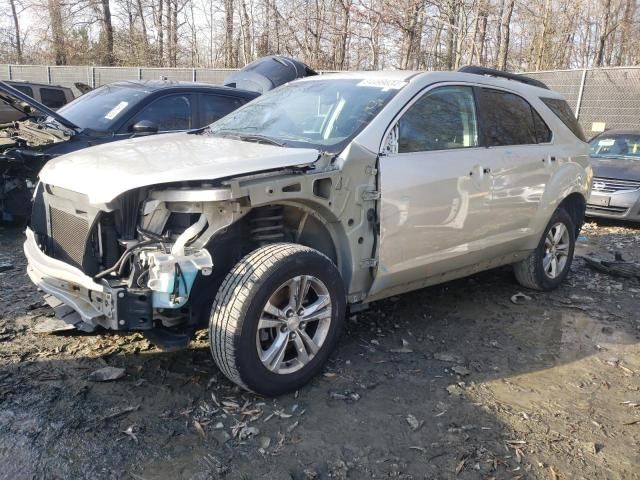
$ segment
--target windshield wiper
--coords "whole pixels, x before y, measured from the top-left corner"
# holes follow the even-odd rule
[[[252,141],[258,143],[265,143],[281,147],[285,146],[285,144],[274,139],[270,137],[258,134],[237,134],[238,138],[244,141]]]
[[[285,143],[279,141],[267,136],[259,134],[247,133],[235,130],[229,129],[224,129],[216,131],[209,129],[207,133],[215,135],[219,135],[223,137],[229,137],[238,139],[244,141],[260,143],[264,143],[281,147],[285,146]]]

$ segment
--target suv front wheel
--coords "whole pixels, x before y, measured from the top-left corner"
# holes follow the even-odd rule
[[[514,271],[517,281],[525,287],[537,290],[551,290],[557,288],[567,276],[572,262],[574,252],[576,229],[573,219],[564,209],[558,208],[554,213],[548,223],[537,247],[525,260],[514,264]]]
[[[209,328],[209,341],[214,360],[223,373],[232,381],[243,387],[260,394],[274,396],[298,389],[319,373],[338,341],[344,320],[345,308],[345,293],[341,276],[332,261],[318,251],[301,245],[282,243],[264,246],[247,255],[228,273],[219,290],[212,305]]]

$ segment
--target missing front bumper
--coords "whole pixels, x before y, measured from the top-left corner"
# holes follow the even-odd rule
[[[27,238],[24,245],[24,251],[28,261],[27,272],[32,282],[51,297],[46,299],[58,317],[84,331],[92,331],[98,326],[112,330],[147,330],[153,328],[153,312],[151,291],[147,289],[132,289],[112,287],[105,282],[101,285],[78,269],[63,262],[50,257],[43,253],[37,244],[34,233],[27,227],[26,234]]]

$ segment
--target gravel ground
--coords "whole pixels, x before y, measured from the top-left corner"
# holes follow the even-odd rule
[[[567,282],[554,293],[526,292],[516,284],[508,267],[378,302],[369,311],[349,316],[345,335],[323,374],[297,393],[271,400],[240,391],[215,368],[208,350],[206,332],[202,332],[186,352],[164,353],[136,334],[131,335],[37,334],[33,328],[52,314],[28,280],[21,251],[22,233],[17,229],[0,227],[0,265],[14,266],[0,274],[0,478],[191,479],[288,479],[455,478],[634,479],[640,477],[640,281],[595,272],[577,257]],[[587,223],[576,253],[611,258],[620,251],[625,260],[640,261],[640,228]],[[88,379],[92,371],[109,366],[124,369],[124,377],[102,384]],[[521,291],[530,297],[511,302],[511,297]]]

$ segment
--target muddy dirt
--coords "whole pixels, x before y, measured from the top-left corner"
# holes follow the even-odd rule
[[[286,479],[455,478],[634,479],[640,476],[640,281],[597,273],[577,257],[566,284],[553,293],[529,292],[517,286],[508,267],[379,302],[367,311],[349,316],[345,336],[322,375],[297,393],[274,399],[262,398],[239,390],[214,367],[203,331],[187,352],[165,353],[150,345],[141,335],[36,334],[33,328],[52,314],[28,280],[21,251],[22,233],[17,229],[0,227],[0,270],[10,264],[13,268],[0,272],[0,478],[187,479]],[[625,259],[640,261],[640,228],[591,223],[585,226],[576,254],[593,253],[610,259],[620,251]],[[88,380],[91,372],[106,367],[123,368],[124,376],[103,384]],[[512,303],[511,297],[521,291],[531,298]]]

